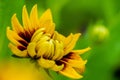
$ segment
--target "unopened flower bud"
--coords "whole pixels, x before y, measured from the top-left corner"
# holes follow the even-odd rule
[[[107,28],[103,25],[98,25],[94,26],[94,28],[92,30],[92,39],[98,42],[104,41],[109,35],[109,32]]]

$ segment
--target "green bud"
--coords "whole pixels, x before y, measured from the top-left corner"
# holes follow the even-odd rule
[[[107,28],[103,25],[96,25],[96,27],[95,25],[91,31],[93,32],[91,32],[92,34],[92,39],[98,42],[102,42],[103,41],[109,36],[109,32]]]

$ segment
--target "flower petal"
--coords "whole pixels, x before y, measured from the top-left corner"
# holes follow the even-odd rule
[[[78,54],[70,53],[71,54],[67,54],[69,55],[67,56],[60,61],[66,64],[71,66],[72,67],[76,68],[77,70],[80,69],[82,71],[84,71],[84,67],[87,62],[87,60],[83,60]],[[80,72],[80,71],[79,70],[79,72]],[[82,73],[82,72],[81,71],[81,73]]]
[[[31,41],[34,42],[38,42],[43,35],[43,32],[41,32],[35,36],[32,36]]]
[[[27,47],[28,54],[32,57],[33,57],[37,54],[35,49],[36,45],[36,43],[33,42],[29,43],[29,45]]]
[[[55,71],[59,71],[63,69],[64,68],[64,64],[60,65],[55,64],[51,69]]]
[[[66,37],[64,42],[65,46],[64,44],[65,48],[71,41],[73,37],[73,36],[72,32],[67,38]]]
[[[50,47],[51,51],[50,49],[51,52],[48,58],[51,59],[52,59],[53,55],[54,57],[55,51],[54,53],[55,49],[54,40],[51,39],[49,42],[50,44],[51,49]]]
[[[22,19],[24,28],[30,35],[30,31],[31,33],[33,29],[32,29],[30,21],[26,7],[25,5],[23,8],[22,15]]]
[[[85,66],[86,65],[82,66],[79,68],[73,68],[80,74],[82,74],[85,70]]]
[[[12,17],[11,24],[12,22],[12,27],[15,32],[19,33],[24,31],[23,28],[19,22],[16,16],[16,15],[15,13]]]
[[[71,52],[64,57],[68,59],[78,60],[82,60],[82,58],[78,55],[80,54],[71,53]]]
[[[41,25],[45,28],[45,32],[51,34],[52,35],[54,33],[55,25],[54,23],[49,20],[43,23],[45,24]]]
[[[19,42],[20,41],[24,41],[22,42],[28,43],[26,41],[19,36],[18,35],[17,33],[11,30],[10,31],[10,27],[7,27],[7,36],[10,41],[14,44],[18,46],[19,44],[19,46],[23,46],[26,47],[24,45]]]
[[[34,41],[33,39],[35,39],[36,35],[38,38],[38,35],[39,35],[44,32],[44,28],[39,28],[41,29],[36,30],[34,34],[32,36],[31,41]],[[35,40],[35,42],[36,41],[38,40]],[[40,35],[39,37],[40,38]]]
[[[46,22],[46,21],[50,21],[53,22],[52,19],[52,15],[50,9],[49,9],[47,10],[46,10],[43,14],[40,19],[40,24],[42,24]]]
[[[65,41],[65,37],[61,34],[60,34],[56,31],[55,30],[53,37],[54,40],[56,40],[64,42]]]
[[[51,60],[45,59],[42,57],[39,59],[38,58],[38,62],[41,67],[46,68],[50,68],[54,66],[55,62]]]
[[[40,47],[36,47],[37,53],[38,58],[39,57],[42,56],[47,57],[48,59],[49,56],[48,57],[46,56],[50,54],[51,50],[50,51],[51,47],[52,46],[48,43],[50,42],[48,42],[44,41],[46,42],[42,42],[39,44],[37,45],[40,46]],[[42,46],[43,47],[41,47],[41,46]]]
[[[71,34],[72,38],[71,36],[71,42],[69,39],[69,44],[67,45],[66,46],[64,50],[65,51],[65,55],[69,53],[74,47],[76,43],[76,42],[81,34],[79,33],[72,36]]]
[[[76,68],[80,68],[84,66],[87,62],[87,60],[83,61],[84,60],[77,60],[67,59],[66,65],[67,64],[71,66]]]
[[[48,10],[44,12],[44,13],[41,17],[39,23],[39,27],[44,27],[46,31],[47,32],[51,34],[53,34],[54,28],[55,30],[55,25],[52,20],[52,15],[50,9],[48,9]]]
[[[66,65],[64,69],[58,72],[70,78],[77,79],[79,79],[83,77],[84,76],[82,76],[75,71],[71,66],[67,65]]]
[[[89,47],[84,49],[78,50],[72,50],[71,52],[78,54],[82,54],[90,50],[92,48]]]
[[[38,14],[37,9],[37,5],[38,4],[34,5],[31,11],[30,16],[31,26],[32,24],[31,28],[32,26],[32,30],[33,28],[34,30],[38,28]]]
[[[9,47],[13,53],[14,54],[17,56],[22,57],[27,57],[27,50],[22,51],[20,50],[15,46],[11,43],[8,45]]]
[[[57,42],[59,41],[55,40],[55,51],[54,49],[55,52],[54,57],[53,55],[52,60],[60,60],[63,56],[64,55],[63,46],[62,42]]]

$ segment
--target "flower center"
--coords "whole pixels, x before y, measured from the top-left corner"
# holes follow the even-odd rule
[[[56,60],[56,61],[61,59],[64,55],[64,46],[62,41],[59,41],[52,38],[50,34],[44,33],[44,29],[40,29],[38,30],[34,33],[28,46],[27,45],[28,50],[28,54],[31,55],[32,53],[32,56],[30,57],[36,56],[37,58],[42,57],[47,58],[45,59],[55,60]],[[33,52],[32,50],[31,52],[31,47],[35,49],[33,49],[34,51],[34,53],[35,51],[34,56],[32,52]]]

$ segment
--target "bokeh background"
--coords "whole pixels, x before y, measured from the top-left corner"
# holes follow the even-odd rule
[[[86,65],[86,69],[84,73],[83,72],[84,78],[80,79],[81,80],[120,80],[120,0],[0,0],[0,80],[49,80],[50,78],[42,68],[38,69],[35,65],[36,64],[28,59],[21,59],[12,57],[11,54],[12,54],[9,48],[8,49],[8,44],[9,42],[6,36],[6,28],[7,26],[11,26],[11,18],[14,13],[17,13],[17,16],[21,23],[21,14],[23,5],[26,5],[29,13],[34,4],[38,4],[38,8],[39,14],[40,16],[46,9],[50,8],[52,12],[53,16],[53,19],[56,24],[56,30],[62,34],[67,36],[67,35],[71,33],[75,33],[79,32],[83,34],[82,35],[79,39],[75,48],[76,49],[80,49],[85,48],[89,46],[93,49],[92,50],[80,56],[84,57],[83,58],[88,60],[88,62]],[[49,71],[52,78],[54,78],[50,80],[74,80],[61,75],[52,71]]]

